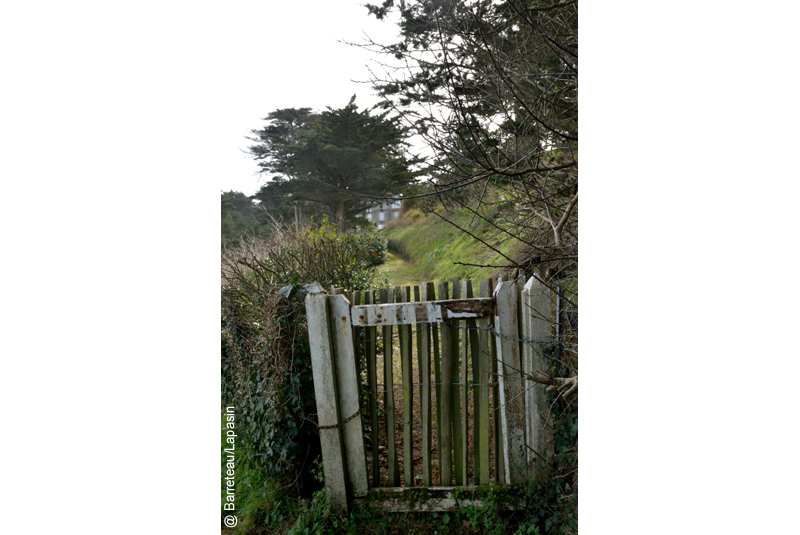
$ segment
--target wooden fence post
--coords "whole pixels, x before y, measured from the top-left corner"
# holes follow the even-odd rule
[[[360,415],[352,417],[360,411],[359,389],[354,348],[352,342],[352,327],[349,302],[342,294],[328,297],[331,327],[335,340],[334,344],[338,400],[340,405],[340,421],[352,418],[342,426],[342,436],[344,443],[344,454],[350,494],[354,497],[362,497],[367,495],[369,489],[366,468],[364,461],[365,456],[363,426]]]
[[[525,286],[523,297],[523,309],[525,332],[524,338],[534,341],[534,343],[527,343],[524,358],[524,371],[527,376],[548,375],[548,363],[544,353],[546,343],[550,341],[551,312],[550,289],[532,276]],[[544,385],[527,381],[526,402],[527,409],[526,416],[529,462],[533,469],[533,477],[538,480],[546,474],[546,466],[540,455],[545,459],[551,459],[553,452],[552,417]]]
[[[314,385],[315,390],[319,430],[323,461],[323,472],[327,491],[333,508],[341,512],[348,511],[347,486],[347,479],[344,463],[344,457],[341,427],[327,427],[339,424],[339,409],[336,388],[336,369],[334,365],[327,306],[327,296],[318,283],[311,283],[305,300],[308,323]]]
[[[522,361],[519,349],[518,306],[516,283],[512,280],[507,282],[500,282],[495,291],[496,306],[495,325],[499,334],[498,338],[500,359],[499,372],[502,434],[505,466],[506,483],[513,486],[523,485],[526,481],[527,450],[525,439],[525,408],[524,387],[522,375]]]

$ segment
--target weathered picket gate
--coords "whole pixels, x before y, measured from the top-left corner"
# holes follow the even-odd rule
[[[449,510],[458,504],[480,506],[480,488],[491,483],[516,487],[541,475],[552,448],[552,424],[543,385],[524,379],[548,371],[544,349],[551,341],[551,293],[547,287],[533,277],[523,285],[523,280],[500,282],[493,291],[491,278],[480,283],[480,297],[473,297],[471,281],[455,281],[451,299],[447,282],[438,283],[439,300],[435,300],[433,281],[412,289],[408,286],[377,291],[363,292],[353,292],[348,298],[335,288],[330,296],[316,283],[309,284],[306,303],[325,484],[334,508],[346,512],[353,501],[370,500],[377,507],[392,510]],[[403,484],[401,488],[395,425],[392,339],[399,341],[402,370],[402,390],[403,456]],[[387,445],[387,483],[382,487],[379,445],[378,394],[382,392]],[[415,487],[413,448],[414,417],[421,432],[422,449],[420,487]],[[364,346],[369,403],[361,407],[359,352]],[[379,327],[383,342],[384,390],[378,390],[377,345]],[[367,456],[361,412],[369,414],[370,460]],[[413,381],[412,339],[416,337],[418,382]],[[413,388],[419,387],[419,414],[413,412]],[[438,459],[433,459],[432,437],[436,434]],[[434,481],[432,466],[438,465],[439,479]],[[475,429],[470,442],[469,421]],[[432,413],[436,413],[436,425],[432,425]],[[436,404],[432,408],[432,385]]]

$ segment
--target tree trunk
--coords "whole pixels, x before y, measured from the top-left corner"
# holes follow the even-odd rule
[[[341,232],[346,232],[346,216],[345,203],[340,201],[338,209],[338,227]]]

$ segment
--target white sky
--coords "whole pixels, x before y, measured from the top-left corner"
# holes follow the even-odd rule
[[[196,159],[195,184],[252,194],[260,187],[256,164],[240,151],[248,145],[244,135],[265,123],[261,119],[275,109],[289,107],[343,107],[355,92],[361,108],[377,103],[368,84],[357,84],[352,80],[369,80],[366,64],[379,56],[338,41],[360,42],[366,33],[379,42],[392,42],[397,32],[393,23],[368,17],[366,8],[352,0],[313,0],[301,2],[262,0],[225,3],[211,2],[140,2],[123,6],[107,2],[32,3],[4,8],[0,25],[5,52],[4,65],[23,78],[10,90],[30,108],[13,108],[24,128],[23,136],[16,136],[16,143],[56,132],[93,141],[90,145],[108,154],[129,146],[160,144],[159,150],[186,150],[187,170],[193,166],[187,160]],[[73,160],[76,156],[74,149],[59,157]]]
[[[356,103],[362,108],[378,103],[369,84],[359,83],[370,79],[366,64],[381,58],[360,48],[346,45],[340,41],[361,42],[366,34],[379,42],[393,42],[397,34],[395,23],[368,18],[366,8],[354,1],[312,1],[299,3],[268,1],[240,3],[238,9],[214,16],[222,30],[215,41],[215,53],[224,58],[214,82],[230,103],[222,107],[224,113],[218,118],[220,129],[224,131],[226,149],[215,156],[214,164],[219,166],[220,189],[233,189],[250,195],[255,192],[266,177],[254,176],[257,169],[252,159],[239,152],[248,145],[244,137],[250,129],[263,127],[261,119],[273,110],[291,107],[311,107],[315,109],[345,106],[353,94],[358,94]]]
[[[378,102],[369,85],[355,82],[369,80],[366,64],[380,57],[360,48],[346,45],[340,41],[361,42],[366,34],[379,42],[393,42],[397,33],[395,23],[368,17],[366,8],[354,1],[313,1],[299,3],[267,1],[249,3],[235,13],[226,12],[224,38],[218,42],[227,50],[223,79],[217,82],[231,97],[230,105],[225,107],[226,117],[220,117],[220,127],[224,129],[229,151],[217,155],[220,168],[220,187],[252,194],[265,177],[253,177],[257,168],[252,160],[238,152],[248,144],[242,137],[251,129],[264,126],[262,118],[275,109],[293,107],[344,107],[353,94],[358,94],[356,102],[361,109]]]

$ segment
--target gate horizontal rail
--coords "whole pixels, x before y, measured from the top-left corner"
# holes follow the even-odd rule
[[[475,298],[471,299],[449,300],[390,304],[362,305],[352,307],[352,323],[365,327],[369,326],[402,325],[420,323],[435,323],[453,319],[475,319],[493,314],[494,302],[492,298]]]

